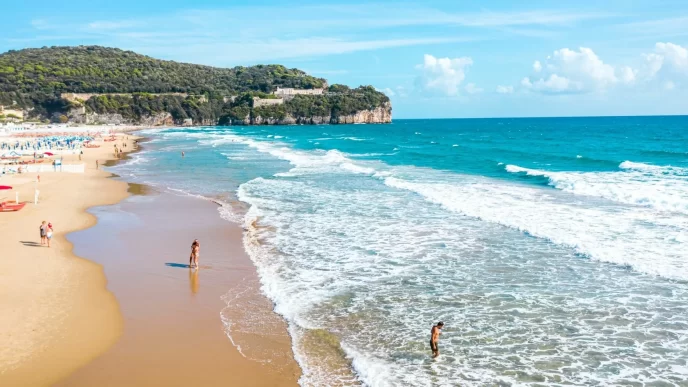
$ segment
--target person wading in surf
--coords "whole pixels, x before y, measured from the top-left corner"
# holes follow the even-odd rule
[[[431,332],[430,346],[432,351],[433,357],[434,358],[438,357],[439,355],[439,350],[438,345],[439,337],[441,333],[441,329],[443,328],[444,324],[444,323],[440,321],[437,324],[432,327]]]

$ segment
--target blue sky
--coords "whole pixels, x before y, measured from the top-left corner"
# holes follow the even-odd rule
[[[675,114],[688,114],[688,2],[684,1],[483,1],[367,2],[220,1],[142,0],[95,1],[74,0],[61,2],[36,0],[30,2],[10,1],[3,5],[3,24],[0,28],[0,52],[28,47],[91,44],[117,47],[164,59],[226,67],[264,63],[281,63],[349,86],[372,85],[391,96],[395,118]]]

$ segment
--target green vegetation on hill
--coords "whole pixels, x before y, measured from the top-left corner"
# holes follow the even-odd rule
[[[390,100],[370,86],[351,89],[342,85],[331,85],[327,95],[300,95],[282,105],[253,107],[253,97],[276,98],[271,93],[278,87],[305,89],[322,88],[327,81],[309,75],[299,69],[288,69],[281,65],[260,65],[247,67],[219,68],[160,60],[123,50],[96,46],[50,47],[10,51],[0,55],[0,105],[17,107],[30,110],[30,117],[54,118],[67,113],[74,108],[84,106],[86,113],[119,114],[126,119],[135,120],[167,111],[178,121],[191,117],[196,122],[229,122],[257,116],[281,119],[288,114],[294,117],[333,116],[352,114],[359,110],[377,108]],[[82,104],[60,99],[62,93],[114,93],[130,95],[104,95],[92,97]],[[189,96],[173,95],[169,93],[183,93]]]
[[[216,92],[227,95],[247,91],[271,92],[277,87],[290,87],[308,89],[322,87],[326,80],[313,77],[297,69],[288,69],[280,65],[260,65],[248,67],[221,68],[154,59],[134,52],[96,46],[80,46],[76,47],[56,47],[10,51],[0,56],[0,92],[18,91],[25,94],[38,93],[52,94],[68,92],[83,93],[129,93],[138,92],[161,93],[177,92],[199,94]]]

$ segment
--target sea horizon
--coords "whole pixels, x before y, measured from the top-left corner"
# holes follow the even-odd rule
[[[564,118],[622,118],[629,117],[627,118],[660,117],[686,117],[688,114],[643,114],[639,115],[575,115],[565,116],[567,115],[559,116],[505,116],[483,117],[440,117],[418,118],[394,118],[393,121],[402,120],[460,120],[483,119],[541,119]],[[280,126],[290,126],[288,125],[277,125]]]

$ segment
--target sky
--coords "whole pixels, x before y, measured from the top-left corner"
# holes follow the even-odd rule
[[[274,0],[234,1],[206,0],[121,0],[113,1],[85,0],[10,1],[3,4],[0,32],[0,52],[31,47],[75,45],[99,45],[122,48],[157,58],[223,67],[278,63],[348,86],[371,85],[390,96],[394,118],[429,118],[688,114],[688,1],[617,1],[468,1],[379,2],[323,1],[301,2]]]

